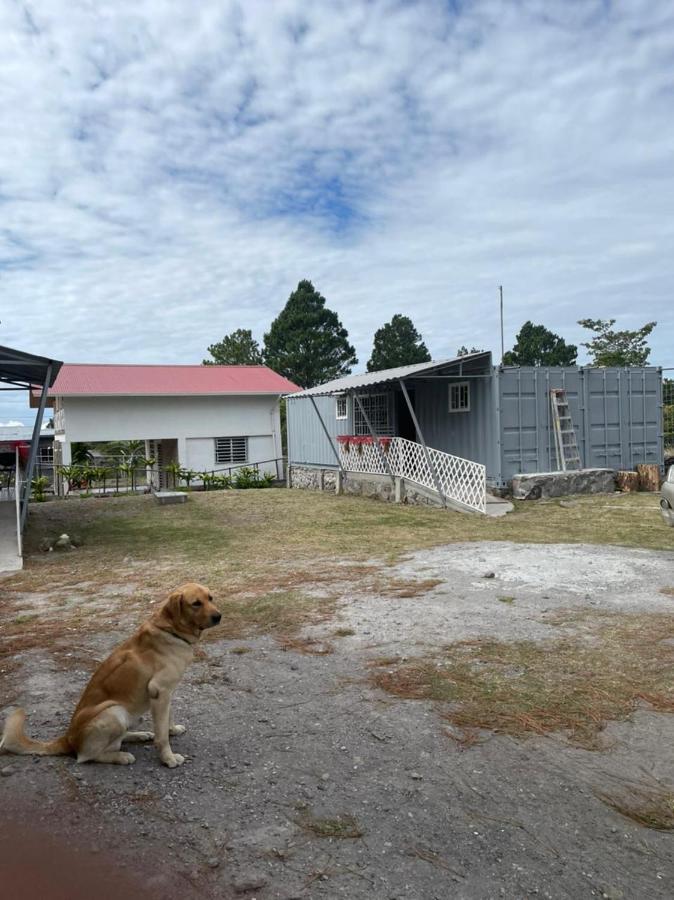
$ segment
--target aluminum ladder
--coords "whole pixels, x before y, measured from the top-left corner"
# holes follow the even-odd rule
[[[550,394],[557,463],[561,471],[578,470],[582,468],[578,445],[566,391],[565,389],[551,389]]]

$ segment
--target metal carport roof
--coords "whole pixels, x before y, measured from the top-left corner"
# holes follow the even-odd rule
[[[439,361],[435,361],[404,366],[368,373],[346,376],[303,391],[287,395],[292,398],[313,397],[325,396],[372,387],[391,382],[398,382],[402,379],[431,375],[448,367],[467,363],[480,362],[491,364],[491,351],[483,351]]]
[[[52,386],[62,365],[62,362],[11,348],[0,346],[0,381],[21,388],[42,387],[49,377],[48,387]]]

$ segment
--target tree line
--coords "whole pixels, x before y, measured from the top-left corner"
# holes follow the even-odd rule
[[[290,295],[286,304],[263,337],[262,347],[254,338],[250,329],[237,329],[207,348],[210,358],[202,360],[205,365],[266,365],[305,389],[349,374],[358,361],[347,332],[336,313],[327,307],[325,299],[308,280],[302,280]],[[650,351],[646,341],[657,322],[650,322],[635,330],[614,330],[616,320],[582,319],[577,323],[594,334],[583,346],[587,349],[592,366],[640,366],[646,364]],[[366,367],[368,372],[431,361],[431,356],[420,334],[408,316],[397,314],[374,333],[372,352]],[[535,366],[570,366],[576,364],[578,348],[543,326],[526,321],[517,335],[514,346],[504,356],[504,365]],[[457,350],[457,356],[481,351],[463,346]]]

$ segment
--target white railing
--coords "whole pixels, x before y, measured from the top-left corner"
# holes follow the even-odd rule
[[[428,447],[428,460],[421,444],[399,437],[379,439],[379,446],[370,440],[356,439],[352,442],[340,441],[339,448],[340,461],[344,470],[361,473],[388,474],[385,459],[392,474],[404,478],[432,490],[437,490],[433,467],[442,492],[447,499],[475,511],[486,513],[486,469],[484,465]]]

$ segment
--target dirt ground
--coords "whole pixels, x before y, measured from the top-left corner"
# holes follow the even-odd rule
[[[76,765],[73,759],[1,757],[0,876],[15,897],[86,897],[97,882],[100,898],[125,896],[217,898],[369,898],[423,900],[454,898],[668,898],[674,882],[674,833],[644,828],[606,804],[601,795],[673,784],[674,717],[642,704],[628,719],[607,725],[601,751],[582,749],[558,733],[517,737],[487,733],[471,747],[451,739],[441,703],[398,698],[371,685],[371,662],[416,657],[465,639],[534,640],[583,635],[585,613],[673,613],[674,553],[592,546],[473,542],[421,550],[386,568],[377,559],[360,563],[369,574],[360,590],[357,567],[337,599],[334,615],[301,631],[313,654],[269,636],[208,641],[174,696],[175,719],[188,728],[172,745],[189,759],[181,769],[161,768],[153,748],[138,746],[134,766]],[[29,645],[4,660],[5,703],[0,716],[14,703],[27,707],[30,733],[43,739],[60,734],[95,662],[130,631],[132,615],[102,617],[108,600],[134,592],[133,578],[107,585],[105,596],[89,597],[93,628],[63,630],[48,647]],[[58,612],[63,586],[54,591],[15,592],[4,597],[15,620]],[[317,582],[303,590],[335,601],[334,589]],[[25,880],[25,859],[32,859],[34,878],[47,877],[41,887]],[[87,584],[73,584],[69,591],[86,599]]]

